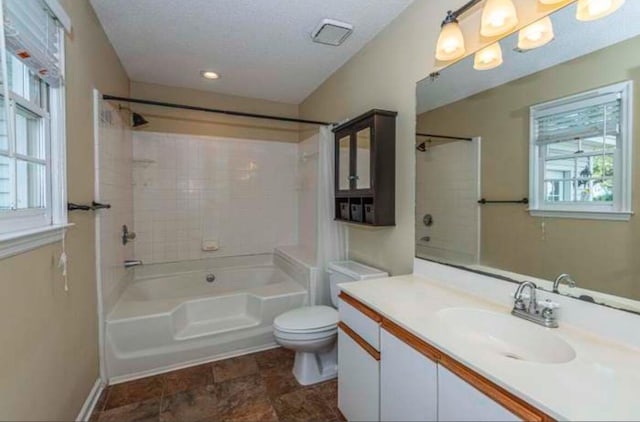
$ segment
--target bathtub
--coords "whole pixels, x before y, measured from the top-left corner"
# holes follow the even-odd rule
[[[280,314],[308,303],[308,286],[291,276],[271,253],[244,257],[223,258],[170,264],[156,264],[137,268],[134,280],[125,290],[106,320],[105,353],[106,370],[110,383],[116,383],[197,364],[270,348],[276,346],[272,331],[273,319]],[[213,275],[216,279],[208,283],[207,277]]]

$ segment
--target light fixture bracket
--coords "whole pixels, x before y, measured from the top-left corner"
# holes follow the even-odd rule
[[[458,9],[454,11],[448,10],[447,15],[443,21],[441,26],[451,23],[458,23],[458,18],[463,14],[473,7],[484,0],[470,0],[464,5]]]

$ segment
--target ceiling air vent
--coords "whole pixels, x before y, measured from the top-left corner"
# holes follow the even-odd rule
[[[328,45],[337,46],[341,45],[349,36],[353,31],[353,25],[346,23],[330,19],[324,19],[312,33],[312,38],[314,42]]]

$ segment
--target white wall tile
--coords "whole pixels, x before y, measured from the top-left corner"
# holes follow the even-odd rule
[[[298,145],[288,143],[142,132],[133,134],[133,148],[134,160],[149,164],[133,168],[135,221],[138,234],[135,252],[137,258],[153,263],[270,252],[277,246],[298,243]],[[222,248],[215,252],[202,252],[201,245],[203,240],[217,240]]]

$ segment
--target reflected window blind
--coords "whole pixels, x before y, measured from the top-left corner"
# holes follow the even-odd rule
[[[587,100],[581,100],[578,107],[574,104],[555,107],[542,111],[536,116],[535,125],[535,143],[541,145],[580,139],[606,136],[617,136],[620,132],[622,101],[620,94],[609,94]]]
[[[44,80],[54,87],[59,86],[62,82],[62,74],[60,52],[60,36],[59,25],[48,9],[43,0],[4,0],[4,24],[7,50],[17,57]]]

